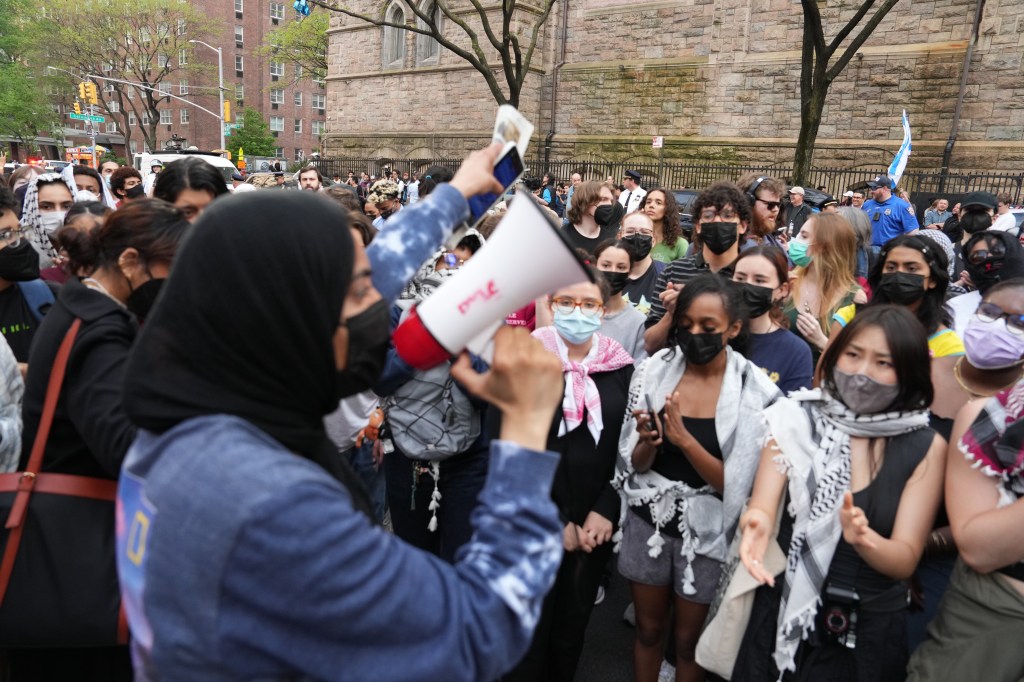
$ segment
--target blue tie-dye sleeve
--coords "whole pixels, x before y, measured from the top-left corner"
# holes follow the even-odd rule
[[[225,679],[266,679],[299,673],[315,679],[466,682],[494,680],[510,669],[526,652],[539,619],[542,602],[553,582],[562,558],[561,526],[549,492],[558,460],[555,454],[527,450],[511,442],[493,441],[486,483],[472,516],[474,535],[459,551],[454,566],[398,540],[357,513],[334,486],[305,484],[286,488],[255,511],[236,540],[222,579],[217,647]]]
[[[448,184],[440,184],[429,196],[413,205],[407,206],[386,221],[383,228],[366,250],[373,271],[372,280],[375,287],[386,301],[392,304],[420,267],[453,231],[469,215],[468,204],[459,191]]]

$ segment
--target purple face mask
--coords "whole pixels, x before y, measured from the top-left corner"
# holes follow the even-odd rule
[[[1009,330],[1005,318],[992,321],[983,321],[975,315],[970,318],[963,335],[963,341],[967,358],[972,365],[979,369],[1004,369],[1019,364],[1024,357],[1024,335],[1015,333]]]

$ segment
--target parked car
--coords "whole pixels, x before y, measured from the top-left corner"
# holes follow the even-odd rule
[[[699,194],[698,190],[691,189],[673,190],[676,201],[679,207],[680,225],[684,238],[691,242],[694,226],[692,211],[693,202]]]
[[[1017,208],[1015,209],[1010,209],[1010,212],[1014,217],[1016,221],[1016,226],[1018,229],[1024,227],[1024,208]]]
[[[224,178],[226,186],[230,189],[232,185],[232,175],[238,171],[232,162],[216,153],[212,152],[203,152],[195,150],[166,150],[156,154],[146,153],[135,154],[133,158],[133,166],[139,171],[143,178],[151,174],[151,164],[156,160],[165,166],[177,160],[191,156],[199,158],[215,167]]]
[[[259,188],[268,188],[273,187],[277,184],[273,172],[257,172],[255,173],[250,173],[246,178],[245,182]],[[288,189],[298,189],[298,180],[291,174],[286,174],[284,186]]]

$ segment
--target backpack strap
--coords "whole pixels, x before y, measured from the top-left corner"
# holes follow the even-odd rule
[[[55,298],[51,289],[43,280],[38,279],[20,282],[15,282],[37,324],[41,322],[45,314],[43,308],[50,306],[55,302]]]

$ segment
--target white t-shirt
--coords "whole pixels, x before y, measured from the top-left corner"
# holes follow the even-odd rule
[[[1016,227],[1016,220],[1013,214],[1009,212],[998,216],[994,220],[993,224],[989,229],[993,231],[1010,231]]]

